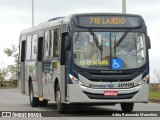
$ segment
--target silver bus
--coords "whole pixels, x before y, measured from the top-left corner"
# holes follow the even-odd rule
[[[113,13],[115,14],[103,13],[88,13],[84,14],[74,14],[67,17],[59,17],[51,19],[48,21],[37,26],[21,31],[19,43],[19,82],[21,93],[28,95],[30,99],[30,103],[32,107],[43,106],[47,106],[48,101],[55,101],[57,106],[57,111],[62,112],[66,112],[71,104],[102,105],[111,105],[120,104],[123,111],[131,112],[134,107],[134,103],[148,103],[149,79],[149,54],[148,50],[151,48],[149,36],[147,34],[147,28],[143,19],[140,15],[126,14],[121,14]]]

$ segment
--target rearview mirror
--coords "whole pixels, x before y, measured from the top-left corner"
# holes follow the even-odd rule
[[[65,38],[65,50],[70,50],[70,43],[71,45],[69,37],[67,35]]]
[[[147,45],[148,49],[151,49],[151,45],[150,38],[151,37],[147,36]]]

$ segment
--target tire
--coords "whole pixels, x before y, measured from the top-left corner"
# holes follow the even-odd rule
[[[39,103],[39,102],[38,98],[34,97],[33,88],[32,81],[29,85],[29,93],[30,105],[33,107],[38,107]]]
[[[40,108],[41,107],[47,107],[48,105],[48,100],[43,99],[45,100],[41,101],[39,101]]]
[[[132,112],[132,111],[134,107],[134,103],[121,103],[121,108],[123,112]]]
[[[61,94],[59,84],[57,84],[55,94],[55,99],[57,107],[57,111],[60,113],[64,113],[68,112],[68,105],[61,102]]]

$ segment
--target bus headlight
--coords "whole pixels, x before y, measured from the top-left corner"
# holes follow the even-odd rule
[[[75,77],[73,75],[69,74],[69,76],[73,83],[79,85],[83,85],[83,83]]]
[[[138,84],[139,85],[146,84],[149,79],[149,75],[148,75],[142,79]]]

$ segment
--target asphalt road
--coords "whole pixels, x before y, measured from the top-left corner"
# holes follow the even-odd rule
[[[43,111],[47,111],[43,113],[46,116],[54,116],[54,119],[69,120],[71,119],[76,120],[83,119],[90,120],[88,119],[97,120],[97,118],[102,120],[105,119],[109,118],[105,116],[111,116],[113,115],[113,111],[118,113],[119,112],[121,111],[120,105],[110,106],[72,106],[67,114],[60,114],[56,112],[56,107],[55,103],[51,102],[50,101],[48,107],[40,107],[32,108],[29,103],[29,97],[20,93],[18,89],[0,89],[0,111],[18,111],[22,112],[29,111],[34,111],[38,112]],[[152,103],[145,104],[141,103],[136,103],[133,111],[160,111],[160,104]],[[158,117],[129,117],[129,119],[138,119],[136,120],[143,119],[143,120],[146,119],[150,120],[153,118],[154,120],[157,119],[157,120],[160,118]],[[128,117],[112,117],[108,119],[117,119],[119,120],[124,119],[128,120]],[[47,119],[53,119],[53,117],[49,117],[51,118],[44,118]],[[17,118],[13,118],[16,120],[17,120]],[[0,119],[2,119],[1,117]],[[134,112],[133,113],[134,115]],[[159,113],[160,115],[160,112]]]

